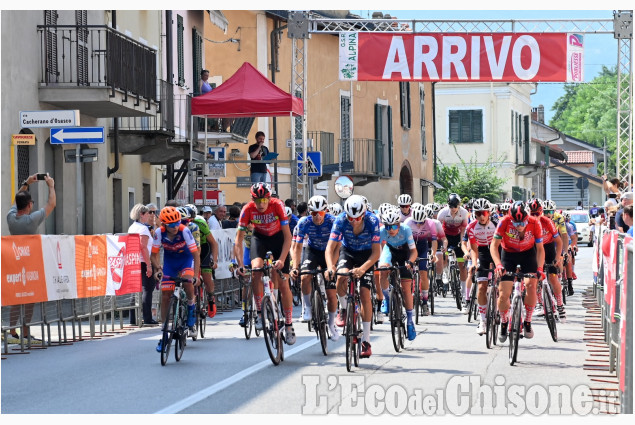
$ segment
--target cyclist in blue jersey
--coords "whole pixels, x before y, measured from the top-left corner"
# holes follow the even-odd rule
[[[336,270],[345,273],[351,271],[355,277],[360,279],[360,295],[362,306],[361,312],[363,332],[362,339],[362,351],[359,357],[366,358],[372,355],[370,341],[370,323],[372,316],[372,306],[370,296],[370,287],[373,283],[372,276],[365,275],[379,259],[381,252],[379,228],[379,221],[374,214],[366,211],[364,201],[360,195],[352,195],[346,200],[344,208],[345,213],[341,215],[335,220],[326,249],[325,256],[328,270],[331,277],[335,276]],[[347,277],[339,276],[337,280],[337,293],[339,297],[341,309],[336,321],[336,325],[342,328],[345,324],[347,301]],[[335,254],[339,248],[339,257],[337,260]]]
[[[190,328],[196,323],[195,310],[194,284],[200,271],[200,259],[196,242],[190,230],[181,223],[181,214],[173,207],[166,207],[161,210],[159,217],[162,226],[155,231],[152,249],[151,262],[157,271],[155,277],[162,279],[162,302],[161,307],[162,321],[166,320],[168,307],[171,295],[174,290],[175,285],[171,278],[176,277],[189,278],[193,281],[183,284],[188,300],[188,317],[187,324]],[[161,267],[159,253],[162,246],[164,253],[163,267]],[[162,339],[157,346],[157,351],[161,351]]]
[[[574,290],[572,284],[572,280],[578,280],[574,270],[575,262],[575,256],[578,250],[577,243],[578,242],[577,229],[575,223],[570,220],[570,213],[563,213],[563,217],[565,221],[565,225],[567,232],[569,244],[569,260],[566,266],[567,278],[568,276],[567,283],[568,296],[573,296]]]
[[[297,279],[299,267],[303,272],[319,268],[326,272],[326,265],[325,252],[335,218],[332,214],[326,214],[327,200],[322,196],[317,195],[309,199],[308,204],[309,215],[300,219],[295,229],[294,236],[294,245],[291,252],[294,267],[291,272]],[[331,339],[335,341],[339,339],[339,332],[335,326],[335,319],[337,312],[337,299],[335,286],[329,279],[326,283],[327,306],[329,314],[329,327]],[[311,291],[312,275],[306,274],[301,277],[301,285],[303,300],[303,306],[302,321],[308,321],[312,320]],[[306,247],[302,248],[306,237]]]
[[[381,255],[379,261],[379,267],[387,267],[394,264],[398,266],[400,270],[401,284],[407,316],[407,338],[412,341],[416,338],[416,333],[414,324],[412,319],[413,313],[412,278],[411,268],[417,257],[417,251],[411,228],[407,225],[400,223],[400,212],[395,209],[390,209],[382,215],[381,219],[384,225],[380,232],[381,243],[383,246]],[[388,272],[382,271],[380,275],[381,286],[386,301],[388,298]]]

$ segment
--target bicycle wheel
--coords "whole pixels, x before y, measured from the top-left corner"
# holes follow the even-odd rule
[[[300,305],[302,298],[301,288],[299,279],[294,279],[291,288],[293,299],[293,305],[296,306]]]
[[[401,349],[405,349],[406,331],[406,316],[404,311],[403,302],[403,295],[401,290],[398,290],[398,306],[401,306],[398,310],[399,322],[399,342]]]
[[[376,298],[376,293],[375,284],[374,281],[371,285],[371,302],[372,312],[370,325],[371,331],[374,330],[374,325],[376,322],[376,316],[377,306],[378,304]]]
[[[522,303],[520,297],[516,297],[513,301],[512,309],[511,328],[509,332],[509,362],[512,367],[517,360],[518,348],[519,338],[520,340],[522,313]]]
[[[566,306],[566,297],[568,285],[566,272],[565,267],[564,265],[563,267],[561,283],[561,292],[564,306],[565,304]]]
[[[247,297],[245,305],[245,310],[243,313],[245,327],[244,328],[245,339],[250,339],[250,338],[254,323],[254,304],[252,290],[250,286],[247,292]],[[257,330],[256,334],[257,336],[259,332]]]
[[[184,302],[178,302],[178,315],[176,321],[178,322],[175,328],[176,335],[175,338],[175,358],[177,362],[181,359],[186,345],[187,335],[188,337],[187,319],[188,315],[187,308]]]
[[[476,282],[472,282],[472,286],[470,292],[470,300],[468,304],[468,323],[470,323],[472,319],[476,321],[477,315],[477,299],[476,301],[477,293],[477,289],[478,285]]]
[[[415,324],[419,324],[419,317],[421,305],[420,294],[420,277],[418,271],[412,281],[414,285],[413,298],[413,308],[415,312]]]
[[[175,299],[171,297],[165,320],[163,324],[162,336],[162,340],[161,361],[161,365],[165,365],[168,359],[172,342],[174,337],[174,305]],[[170,323],[173,323],[171,328]]]
[[[429,289],[428,296],[428,300],[430,315],[434,315],[434,305],[435,293],[437,290],[436,279],[429,279],[430,284]]]
[[[357,338],[355,319],[355,306],[351,299],[347,304],[345,332],[346,336],[346,367],[348,372],[351,372],[352,367],[354,360],[356,348]]]
[[[205,334],[207,321],[208,303],[206,291],[201,286],[201,296],[198,305],[198,328],[201,338],[205,338]]]
[[[275,314],[273,302],[269,295],[264,295],[262,302],[262,315],[263,333],[267,350],[271,360],[274,365],[278,365],[280,363],[281,359],[280,353],[281,345],[280,335],[278,331],[278,325]]]
[[[542,288],[543,306],[546,321],[553,341],[556,342],[558,341],[557,330],[557,326],[554,311],[554,305],[552,295],[551,287],[549,283],[543,282]]]
[[[361,352],[362,327],[361,310],[361,304],[358,293],[357,295],[356,293],[355,302],[354,327],[354,333],[355,337],[354,342],[355,342],[353,355],[354,365],[359,368],[359,364]]]
[[[489,287],[487,293],[487,300],[486,323],[486,347],[490,350],[492,346],[492,342],[496,343],[495,342],[497,335],[495,329],[495,318],[496,302],[495,291],[493,287]]]
[[[322,351],[325,356],[328,355],[327,344],[327,323],[325,318],[324,309],[324,303],[319,289],[315,289],[313,297],[313,317],[316,327],[316,332],[320,341]]]
[[[390,293],[390,308],[389,313],[391,328],[391,332],[393,344],[395,351],[399,352],[401,348],[400,338],[401,326],[400,308],[400,304],[396,304],[400,302],[399,297],[397,293],[397,288],[393,286]]]
[[[453,294],[456,302],[457,309],[460,311],[462,310],[462,299],[459,271],[457,267],[453,267],[451,270],[451,282]]]

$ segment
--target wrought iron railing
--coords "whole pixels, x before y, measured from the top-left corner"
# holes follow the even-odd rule
[[[373,175],[380,176],[384,175],[384,169],[388,169],[384,165],[384,157],[386,153],[384,151],[384,146],[381,140],[361,138],[359,139],[340,139],[340,161],[344,166],[342,168],[347,170],[350,173],[364,175]]]
[[[321,131],[308,131],[307,134],[308,138],[313,140],[313,151],[322,151],[322,164],[327,165],[336,163],[334,133]]]
[[[145,117],[118,117],[120,131],[143,132],[161,132],[170,135],[174,135],[175,125],[175,104],[173,88],[173,84],[167,82],[159,79],[158,84],[158,95],[159,107],[156,115]]]
[[[40,35],[41,51],[41,84],[47,86],[76,86],[107,87],[120,90],[145,99],[157,101],[156,81],[157,77],[156,50],[151,48],[104,25],[38,25],[37,30]]]

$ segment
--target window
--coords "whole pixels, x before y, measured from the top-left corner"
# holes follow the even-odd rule
[[[483,143],[483,111],[479,109],[480,110],[451,110],[449,113],[449,143]]]
[[[178,86],[185,86],[184,56],[184,29],[183,18],[181,15],[177,15],[177,41],[178,63]]]
[[[400,94],[400,106],[401,122],[401,126],[406,130],[411,128],[411,122],[410,99],[410,82],[399,82]]]
[[[194,28],[192,29],[193,51],[193,73],[194,91],[195,95],[199,95],[199,86],[198,82],[200,78],[201,72],[203,68],[203,39],[199,32]]]
[[[375,106],[375,151],[376,171],[380,176],[389,177],[393,175],[393,147],[392,114],[392,107],[378,103]]]
[[[515,112],[511,111],[511,117],[510,136],[510,140],[513,145],[514,143],[514,134],[515,126],[514,113]]]
[[[420,87],[419,91],[420,97],[420,134],[422,149],[422,158],[425,159],[427,158],[427,142],[426,137],[425,114],[425,95],[424,88]]]
[[[340,112],[340,118],[341,128],[340,132],[341,156],[341,162],[347,162],[351,161],[351,143],[350,138],[351,134],[350,129],[351,124],[350,119],[351,119],[350,114],[351,102],[349,96],[341,95]]]

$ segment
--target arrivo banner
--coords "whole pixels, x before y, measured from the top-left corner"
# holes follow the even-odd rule
[[[121,295],[141,291],[141,247],[139,235],[135,234],[123,235],[44,235],[10,236],[2,237],[1,249],[2,281],[1,293],[3,306],[109,295]]]
[[[354,32],[340,32],[339,37],[339,79],[347,81],[462,81],[485,82],[495,81],[512,82],[580,82],[584,81],[583,68],[583,36],[579,34],[563,33],[475,33],[471,34],[447,33],[425,33],[407,34]]]

